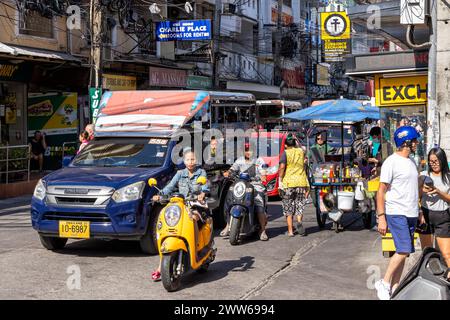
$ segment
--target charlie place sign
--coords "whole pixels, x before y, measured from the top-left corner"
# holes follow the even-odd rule
[[[150,86],[161,87],[167,87],[182,88],[186,87],[187,81],[187,73],[185,70],[164,68],[150,67],[149,70],[150,75],[149,76]]]

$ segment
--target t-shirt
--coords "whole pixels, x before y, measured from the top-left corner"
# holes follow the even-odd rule
[[[445,211],[449,208],[449,204],[438,195],[430,195],[423,193],[421,198],[422,206],[427,209],[434,211]],[[450,185],[444,183],[441,176],[436,176],[427,172],[429,171],[424,171],[419,175],[426,176],[430,177],[433,181],[435,187],[440,190],[450,195]]]
[[[412,218],[417,218],[419,211],[418,172],[417,166],[415,164],[411,159],[403,157],[395,153],[386,159],[381,169],[380,182],[383,183],[390,184],[385,198],[386,215],[401,215]]]

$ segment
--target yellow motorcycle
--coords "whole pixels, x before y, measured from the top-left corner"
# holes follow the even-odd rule
[[[203,273],[207,271],[210,264],[215,260],[216,250],[214,247],[213,232],[213,222],[211,217],[206,218],[203,222],[201,227],[199,228],[196,221],[192,218],[191,212],[195,210],[208,210],[206,204],[199,203],[197,200],[197,195],[192,195],[185,198],[183,195],[175,194],[170,197],[163,197],[159,202],[167,205],[160,213],[157,224],[157,242],[161,260],[161,276],[163,285],[166,290],[170,292],[176,291],[180,288],[182,275],[191,270]],[[148,183],[150,187],[154,187],[160,191],[157,187],[157,181],[154,179],[149,179]],[[206,184],[206,178],[200,176],[196,182],[200,185]]]

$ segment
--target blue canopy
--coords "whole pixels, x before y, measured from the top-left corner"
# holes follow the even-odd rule
[[[282,118],[301,121],[302,120],[315,120],[330,121],[353,122],[362,121],[365,119],[373,119],[377,120],[380,119],[380,112],[379,108],[371,106],[364,106],[360,101],[344,99],[339,99],[333,101],[327,102],[317,106],[311,107],[298,111],[286,114]]]

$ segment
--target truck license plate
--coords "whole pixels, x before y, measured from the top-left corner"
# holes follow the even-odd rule
[[[59,236],[62,238],[68,238],[89,239],[90,237],[90,222],[80,221],[59,221]]]

